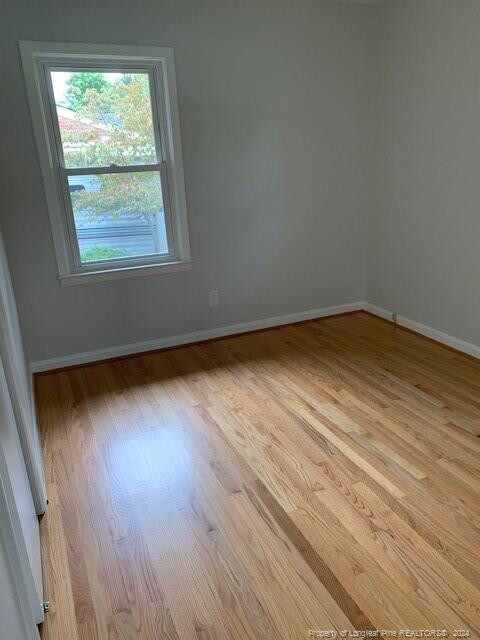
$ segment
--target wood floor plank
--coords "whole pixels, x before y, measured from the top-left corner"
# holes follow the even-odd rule
[[[298,640],[309,637],[309,630],[441,629],[466,631],[480,639],[480,362],[361,312],[40,376],[36,377],[36,394],[50,505],[41,523],[45,592],[53,607],[41,629],[42,640]]]

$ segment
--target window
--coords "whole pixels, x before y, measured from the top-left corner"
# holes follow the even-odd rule
[[[190,258],[173,54],[172,49],[24,42],[21,51],[37,145],[47,198],[61,282],[69,284],[190,268]]]

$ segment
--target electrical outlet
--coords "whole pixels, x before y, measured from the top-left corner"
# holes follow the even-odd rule
[[[392,313],[392,321],[395,325],[396,323],[397,325],[398,319],[397,313]]]
[[[211,307],[215,307],[219,306],[220,302],[219,298],[220,298],[219,290],[213,290],[209,292],[209,306]]]

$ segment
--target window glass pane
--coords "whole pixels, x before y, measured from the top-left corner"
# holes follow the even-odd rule
[[[78,70],[73,72],[57,71],[50,72],[66,168],[108,166],[112,164],[123,165],[151,164],[158,162],[155,145],[150,92],[149,77],[148,73],[121,73]]]
[[[168,247],[160,176],[158,172],[143,172],[74,176],[68,178],[76,231],[82,264],[102,260],[119,260],[129,258],[159,254],[168,254]]]

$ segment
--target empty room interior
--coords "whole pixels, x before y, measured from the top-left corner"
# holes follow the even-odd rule
[[[299,640],[313,638],[480,638],[480,0],[214,0],[0,0],[0,44],[0,640]]]

